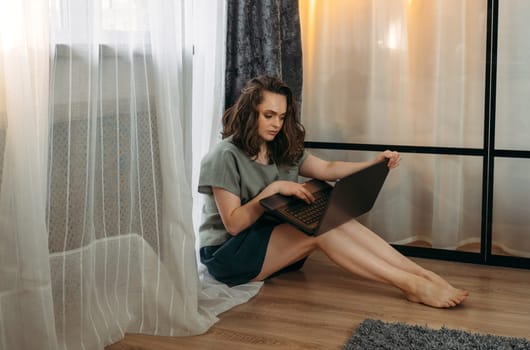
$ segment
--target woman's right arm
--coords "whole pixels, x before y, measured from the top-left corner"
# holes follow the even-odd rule
[[[261,192],[251,200],[243,205],[241,205],[241,201],[238,196],[228,191],[218,187],[213,187],[213,193],[217,207],[226,230],[232,235],[236,235],[240,232],[247,228],[259,219],[264,214],[264,209],[259,202],[262,199],[277,193],[280,193],[287,196],[295,196],[309,203],[315,200],[312,194],[305,188],[304,184],[288,181],[275,181],[270,184]]]

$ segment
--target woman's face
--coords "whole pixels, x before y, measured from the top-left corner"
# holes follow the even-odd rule
[[[257,106],[259,115],[258,118],[258,135],[265,141],[272,141],[281,129],[283,125],[286,113],[287,103],[286,97],[282,95],[268,91],[263,91],[263,101]]]

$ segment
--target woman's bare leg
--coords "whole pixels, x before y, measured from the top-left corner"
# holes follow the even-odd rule
[[[440,276],[432,271],[426,269],[422,267],[403,255],[384,240],[378,235],[354,219],[341,226],[343,227],[339,228],[346,233],[352,234],[352,239],[359,245],[370,251],[374,254],[379,256],[390,264],[422,277],[426,278],[434,282],[444,286],[451,286],[448,282]]]
[[[277,271],[307,256],[313,251],[318,248],[318,240],[314,237],[310,237],[289,225],[285,224],[276,227],[272,232],[261,271],[253,280],[262,280]],[[387,283],[385,279],[381,277],[379,273],[373,273],[372,268],[364,268],[361,264],[349,266],[348,270],[353,273],[368,279],[377,281]],[[367,258],[372,258],[371,262],[380,260],[378,257],[372,256],[369,252],[365,252],[357,247],[354,251],[344,252],[343,255],[348,256],[355,256],[361,254],[367,254],[366,259],[364,256],[360,259],[367,260]],[[335,262],[342,266],[340,262]]]
[[[343,231],[342,227],[339,229],[332,230],[317,237],[317,245],[327,254],[330,259],[350,272],[367,277],[363,272],[359,273],[359,268],[363,271],[368,271],[377,277],[375,279],[392,285],[402,290],[409,300],[436,307],[452,307],[457,305],[464,301],[468,294],[467,291],[457,289],[449,285],[442,285],[429,279],[411,272],[403,268],[400,261],[395,265],[382,258],[380,253],[376,253],[362,245],[358,245],[358,240],[353,238],[357,232]]]
[[[310,254],[313,250],[320,248],[336,263],[350,272],[368,279],[393,285],[402,290],[409,300],[437,307],[452,307],[462,302],[468,294],[463,295],[463,291],[457,290],[451,287],[443,288],[428,279],[422,277],[390,263],[377,254],[372,253],[374,246],[369,245],[373,249],[366,249],[365,244],[361,245],[348,233],[338,229],[332,230],[316,238],[307,236],[289,225],[279,225],[273,230],[261,272],[254,280],[262,280],[271,274],[288,265]]]
[[[264,262],[261,271],[253,280],[260,281],[266,278],[272,274],[293,263],[307,256],[317,248],[315,239],[303,233],[292,226],[287,224],[283,224],[275,227],[271,235],[267,249]]]

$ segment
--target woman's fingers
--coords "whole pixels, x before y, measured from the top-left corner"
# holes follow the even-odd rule
[[[278,181],[279,186],[278,191],[279,193],[288,196],[294,196],[308,203],[311,203],[315,201],[315,199],[311,192],[306,188],[305,184],[301,184],[296,182],[284,181]]]
[[[306,188],[304,184],[300,184],[296,192],[295,191],[295,196],[296,196],[301,199],[308,203],[312,203],[316,200],[315,199],[311,192]]]
[[[401,159],[399,152],[387,150],[383,152],[383,155],[384,157],[389,159],[388,166],[390,168],[394,168],[398,166]]]

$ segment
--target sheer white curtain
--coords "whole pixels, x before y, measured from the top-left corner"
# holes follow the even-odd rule
[[[48,10],[47,1],[13,2],[0,0],[0,207],[0,349],[56,349],[55,326],[46,223],[46,190],[49,58],[48,53],[48,25],[46,17]]]
[[[194,11],[200,20],[194,21],[193,32],[194,51],[193,66],[193,135],[192,180],[193,202],[193,219],[196,234],[200,224],[202,211],[203,199],[201,194],[197,192],[200,166],[200,161],[213,146],[220,140],[221,122],[221,117],[224,110],[224,94],[226,43],[226,1],[194,0]],[[214,313],[218,314],[255,296],[262,286],[263,282],[254,282],[229,288],[224,284],[217,281],[208,273],[206,267],[199,263],[199,273],[201,285],[200,303]],[[197,250],[199,241],[197,237],[196,242]]]
[[[438,0],[426,1],[404,0],[388,1],[314,0],[300,2],[304,56],[304,81],[302,119],[307,129],[307,139],[312,141],[478,148],[483,148],[484,88],[487,0]],[[480,240],[482,159],[478,157],[445,156],[404,154],[402,164],[390,177],[374,211],[364,220],[390,242],[401,243],[423,241],[437,248],[456,249],[472,244],[470,249],[478,250]],[[373,155],[359,152],[326,152],[314,150],[328,158],[359,159]]]
[[[259,286],[244,286],[230,294],[222,287],[199,278],[196,260],[192,212],[192,108],[193,20],[197,20],[208,33],[215,33],[224,23],[223,7],[202,7],[206,12],[194,11],[192,1],[97,0],[5,1],[0,2],[0,254],[0,349],[99,349],[122,338],[126,332],[176,336],[203,333],[215,322],[217,314],[253,295]],[[218,73],[203,76],[202,86],[217,86],[222,79]],[[214,49],[208,62],[197,62],[196,70],[218,61],[220,50]],[[214,87],[203,101],[203,105],[216,105],[218,89]],[[196,50],[207,51],[204,40]]]
[[[530,34],[528,23],[530,16],[530,2],[523,0],[508,1],[499,2],[499,22],[497,61],[496,132],[495,145],[496,149],[522,150],[530,151],[530,120],[528,113],[530,106],[530,67],[528,63],[530,59],[530,44],[527,38]],[[519,256],[530,258],[530,242],[529,235],[530,219],[528,215],[528,209],[530,205],[530,186],[528,174],[530,170],[530,159],[495,158],[495,182],[493,207],[493,242],[501,244],[508,253]]]

